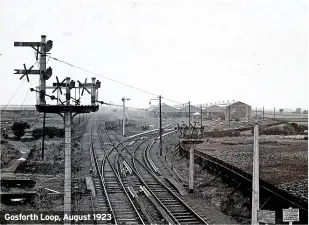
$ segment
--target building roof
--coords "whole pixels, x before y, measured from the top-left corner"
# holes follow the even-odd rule
[[[178,107],[177,106],[178,111],[185,112],[189,112],[189,107],[187,104],[186,106]],[[194,106],[195,105],[190,105],[190,112],[198,112],[200,111],[200,107]],[[205,109],[204,107],[203,109]]]
[[[242,104],[249,105],[239,101],[230,101],[228,102],[221,103],[215,104],[207,104],[207,106],[203,105],[202,110],[208,111],[211,112],[222,112],[229,106],[236,104]],[[189,107],[188,105],[182,106],[178,106],[180,105],[173,107],[174,106],[170,106],[164,103],[163,102],[161,108],[162,112],[189,112]],[[192,105],[190,107],[190,111],[191,113],[200,112],[200,106],[196,106]],[[160,110],[159,109],[158,105],[152,105],[147,109],[150,111],[154,111],[158,112]]]
[[[190,115],[194,116],[198,116],[202,115],[198,112],[196,112]]]
[[[234,102],[230,102],[215,104],[220,107],[225,108],[232,105],[237,104],[242,104],[249,105],[242,102],[238,101]]]
[[[213,105],[209,107],[205,110],[208,112],[224,112],[225,111],[225,107],[222,107],[217,105]]]
[[[179,110],[175,108],[164,103],[162,103],[161,106],[161,112],[165,112],[163,113],[170,112],[178,112]],[[149,106],[149,111],[159,112],[159,107],[157,104],[156,106],[150,107]]]

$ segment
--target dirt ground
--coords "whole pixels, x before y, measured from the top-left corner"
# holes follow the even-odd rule
[[[215,176],[205,171],[202,171],[200,166],[196,164],[195,166],[194,185],[194,193],[187,196],[182,196],[186,201],[191,202],[195,210],[201,214],[206,215],[207,221],[211,224],[250,224],[250,212],[249,208],[250,204],[250,199],[244,198],[241,194],[236,192],[231,198],[227,195],[233,191],[234,187],[230,187],[225,184],[219,179],[214,179]],[[176,134],[168,138],[164,143],[165,149],[169,148],[170,150],[167,155],[178,175],[181,181],[186,188],[188,188],[189,172],[188,170],[189,166],[189,161],[186,157],[182,157],[175,153],[173,150],[179,139]]]
[[[308,142],[305,140],[297,140],[298,136],[295,136],[293,140],[292,137],[276,136],[270,135],[268,136],[260,136],[259,148],[260,150],[260,178],[272,184],[277,185],[282,188],[287,190],[295,195],[308,199]],[[225,161],[246,171],[252,174],[252,167],[253,137],[226,137],[222,138],[210,138],[204,143],[197,145],[197,149]]]
[[[27,160],[18,166],[14,174],[9,174],[1,173],[1,177],[9,176],[10,177],[31,177],[37,184],[31,189],[25,189],[38,192],[31,201],[16,205],[6,205],[1,203],[0,208],[5,211],[23,211],[21,210],[35,211],[40,210],[63,211],[63,196],[64,150],[64,138],[60,137],[50,138],[46,135],[45,142],[44,160],[41,159],[42,154],[41,149],[42,139],[34,140],[20,141],[10,138],[4,139],[2,136],[1,151],[1,169],[8,165],[11,160],[20,158],[23,152],[29,152]],[[80,125],[78,116],[73,126],[72,155],[72,160],[73,164],[72,171],[72,185],[73,189],[72,198],[74,202],[79,193],[86,188],[82,185],[84,181],[80,179],[77,173],[79,170],[77,160],[78,151],[81,137],[84,132],[84,128],[87,121],[87,116],[83,121],[82,116]],[[42,116],[38,117],[38,113],[34,111],[28,112],[22,112],[27,117],[22,120],[31,124],[30,130],[38,127],[42,127]],[[8,128],[12,125],[19,113],[20,112],[1,113],[1,124]],[[47,115],[46,122],[46,126],[50,126],[63,127],[61,119],[58,115]],[[1,191],[9,192],[20,191],[20,188],[7,188],[1,187]],[[75,187],[77,183],[79,190]]]

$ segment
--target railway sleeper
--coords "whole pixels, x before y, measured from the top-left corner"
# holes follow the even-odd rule
[[[137,220],[137,216],[134,214],[130,213],[126,213],[122,211],[118,213],[120,214],[119,215],[118,218],[129,220],[131,219],[136,221]],[[118,220],[119,220],[119,219],[115,219]]]
[[[166,202],[168,203],[164,203],[164,205],[170,207],[168,206],[180,205],[176,202]]]
[[[191,215],[191,213],[186,211],[181,211],[183,212],[172,212],[172,214],[176,217],[178,215]]]
[[[184,224],[200,224],[200,221],[188,221]]]
[[[196,221],[201,222],[194,217],[189,217],[191,218],[187,218],[179,219],[179,221],[177,217],[177,220],[180,222],[185,222],[183,221],[188,222],[195,222]]]
[[[179,204],[167,204],[169,208],[170,207],[179,207],[177,208],[182,207],[183,209],[183,206]]]
[[[115,191],[117,190],[108,190],[108,189],[106,190],[110,193],[107,194],[121,194],[124,193],[120,190]]]
[[[182,218],[186,219],[191,218],[195,220],[196,220],[196,217],[195,217],[191,215],[175,215],[172,213],[174,216],[175,217],[178,219],[180,218],[181,221],[181,217]]]
[[[119,187],[119,185],[113,184],[114,185],[106,184],[107,186],[107,188],[111,188],[118,189]]]
[[[163,198],[167,200],[174,200],[175,198],[168,195],[163,195],[159,193],[157,193],[153,191],[158,198]]]
[[[128,218],[130,219],[122,218],[118,218],[117,221],[136,221],[136,219],[134,218]],[[127,224],[127,223],[126,222],[126,224]]]
[[[118,204],[123,205],[124,203],[129,204],[131,203],[129,201],[125,199],[126,200],[120,201],[112,201],[113,204]]]

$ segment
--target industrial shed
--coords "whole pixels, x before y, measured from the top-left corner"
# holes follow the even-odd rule
[[[188,117],[189,115],[189,106],[187,105],[185,106],[184,106],[177,108],[179,112],[180,112],[182,117]],[[192,105],[190,107],[190,111],[191,115],[193,113],[199,112],[200,114],[200,107]],[[205,109],[204,107],[203,110]]]
[[[205,109],[207,115],[215,115],[219,117],[225,117],[225,120],[229,120],[229,116],[231,120],[238,119],[240,120],[253,118],[252,117],[251,112],[251,106],[242,102],[238,101],[236,102],[230,102],[213,105]]]
[[[162,103],[161,106],[162,118],[175,117],[179,117],[180,115],[180,114],[179,110],[175,108],[164,103]],[[152,106],[154,107],[149,108],[149,117],[156,118],[158,117],[159,111],[159,106]]]
[[[217,105],[212,105],[210,106],[204,110],[203,109],[203,114],[208,118],[210,117],[211,118],[215,117],[216,119],[216,117],[225,118],[225,108]]]
[[[229,121],[229,117],[232,120],[236,119],[241,120],[248,119],[252,118],[251,107],[251,106],[242,102],[238,101],[236,102],[231,103],[227,103],[224,105],[222,104],[219,106],[225,109],[225,119]]]

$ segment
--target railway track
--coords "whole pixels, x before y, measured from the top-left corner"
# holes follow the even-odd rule
[[[131,166],[138,175],[139,180],[135,178],[135,182],[139,183],[146,195],[152,197],[152,202],[159,205],[156,206],[161,214],[165,219],[171,223],[178,224],[206,224],[206,222],[198,215],[174,193],[178,191],[175,188],[164,181],[164,177],[159,177],[154,173],[159,171],[155,169],[154,163],[150,164],[152,161],[147,151],[153,146],[154,142],[150,138],[143,141],[139,144],[131,152],[125,145],[122,152],[122,156],[126,159],[132,159],[130,164],[130,160],[126,160]],[[144,143],[148,141],[152,141],[149,143]],[[165,210],[166,214],[163,212]]]
[[[96,139],[91,136],[91,142],[90,146],[92,155],[92,160],[96,170],[96,176],[94,179],[94,184],[97,192],[96,201],[102,211],[110,213],[112,217],[110,221],[105,221],[106,223],[121,224],[123,223],[130,224],[208,224],[198,215],[175,194],[176,189],[154,173],[153,168],[149,163],[148,155],[146,150],[149,150],[152,145],[154,137],[153,132],[144,132],[144,135],[136,135],[125,140],[120,140],[115,134],[108,133],[103,124],[96,123],[93,127],[97,127],[97,134]],[[126,140],[135,140],[135,147],[132,149],[127,148]]]
[[[147,144],[143,147],[143,143],[139,145],[133,150],[132,155],[132,164],[135,169],[140,175],[144,182],[146,187],[148,187],[149,191],[168,213],[171,218],[175,224],[208,224],[198,215],[184,202],[181,199],[176,193],[177,191],[175,188],[164,181],[164,177],[156,175],[151,169],[152,167],[146,166],[147,162],[152,161],[149,157],[149,155],[145,154],[147,149],[152,148],[153,142]]]
[[[93,155],[94,164],[97,172],[97,176],[94,180],[95,189],[98,194],[96,200],[102,212],[108,212],[110,215],[110,220],[104,221],[107,223],[120,224],[124,223],[129,224],[144,224],[143,220],[139,212],[136,208],[131,199],[124,185],[125,185],[120,179],[119,175],[119,171],[117,167],[115,167],[115,158],[117,154],[114,147],[112,147],[108,150],[104,144],[103,136],[99,135],[96,140],[91,139],[91,151]],[[103,157],[102,162],[99,162],[98,158],[96,155],[98,151]],[[94,148],[94,143],[95,141],[99,142],[101,148]]]

